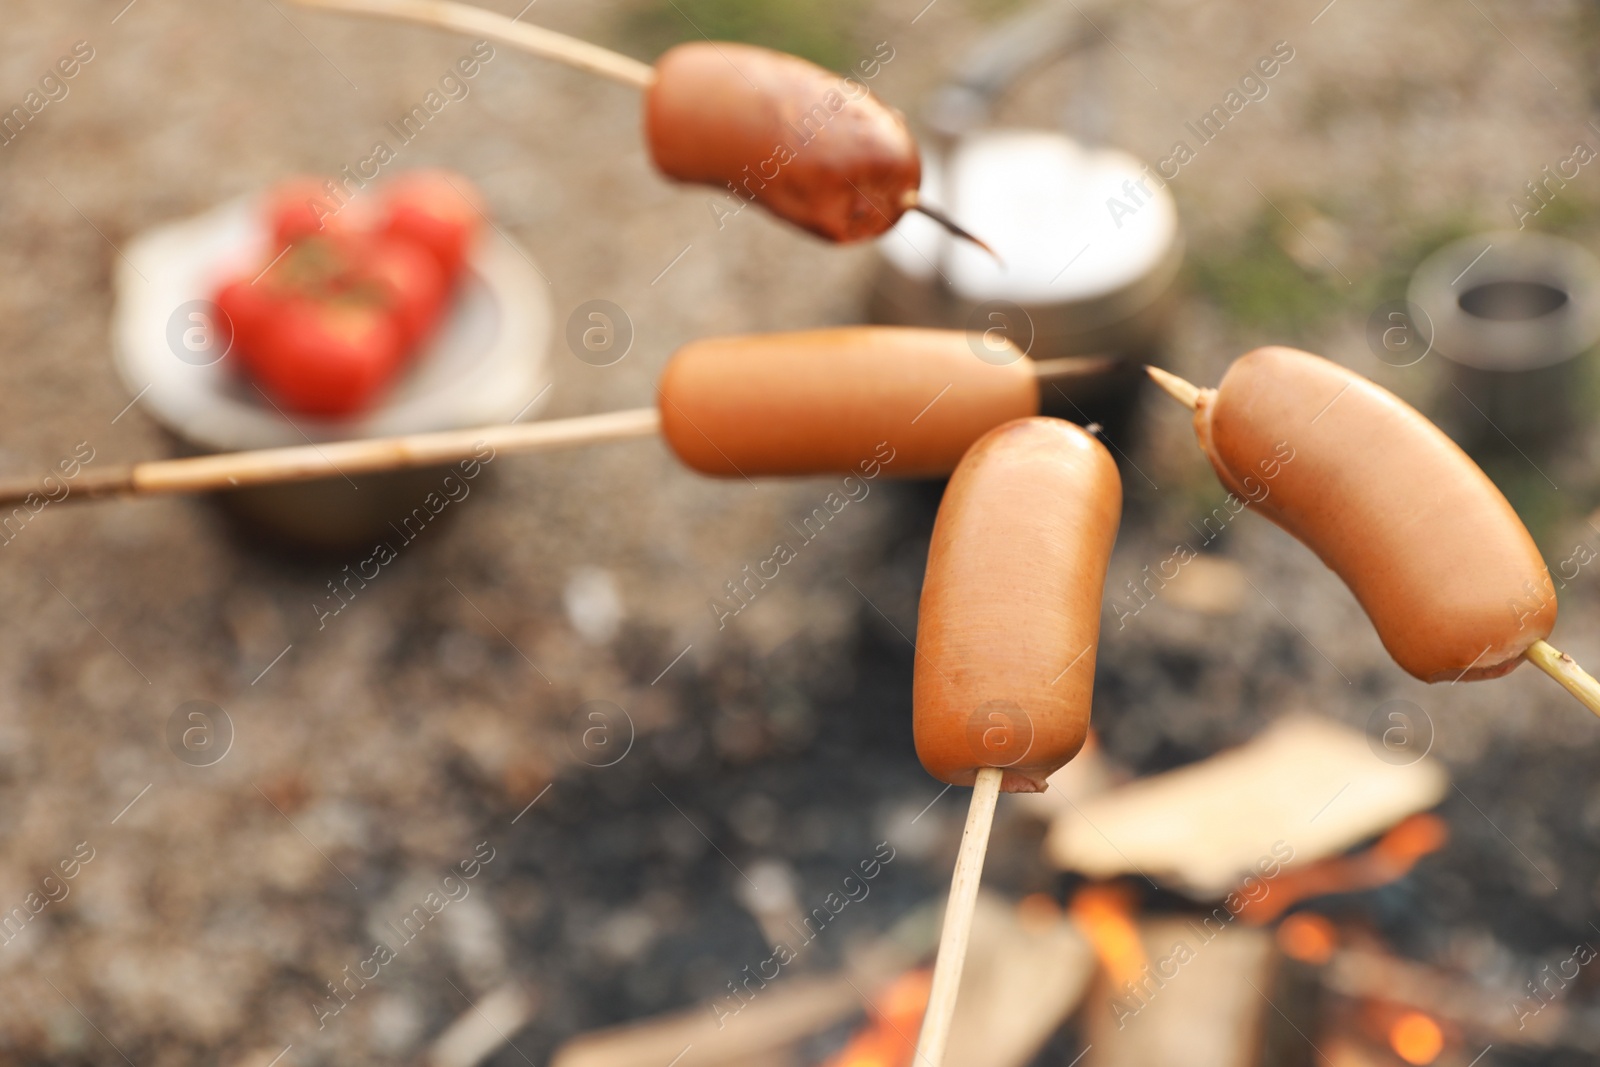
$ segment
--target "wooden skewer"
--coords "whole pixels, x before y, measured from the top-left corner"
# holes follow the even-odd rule
[[[1555,680],[1591,712],[1600,717],[1600,683],[1568,655],[1558,650],[1543,640],[1538,640],[1526,650],[1524,657]],[[1201,390],[1191,383],[1171,373],[1152,366],[1146,366],[1147,373],[1165,392],[1193,410],[1197,405]]]
[[[495,425],[471,429],[218,454],[83,471],[68,483],[70,492],[61,500],[86,500],[118,495],[151,495],[221,491],[254,486],[448,464],[474,457],[482,445],[513,453],[550,451],[650,436],[661,432],[658,408],[640,408],[601,414],[522,424]],[[1041,382],[1065,382],[1101,374],[1116,365],[1116,356],[1086,356],[1033,361],[1030,367]],[[31,495],[42,500],[50,496],[36,479],[0,479],[0,507],[19,505]]]
[[[451,0],[291,0],[299,6],[413,22],[460,33],[494,39],[521,50],[643,90],[655,83],[655,67],[585,41]],[[972,242],[1003,264],[1000,256],[988,245],[940,211],[921,203],[915,191],[908,193],[903,207],[928,216],[957,237]]]
[[[1031,368],[1037,380],[1042,383],[1058,383],[1091,378],[1110,371],[1120,362],[1119,357],[1107,355],[1089,355],[1032,360]]]
[[[1144,368],[1150,378],[1166,392],[1179,402],[1192,410],[1197,408],[1201,389],[1186,380],[1160,368],[1148,365]]]
[[[535,452],[649,436],[660,432],[659,411],[652,407],[551,421],[490,426],[472,429],[221,454],[140,463],[106,470],[86,470],[69,482],[70,492],[62,500],[85,499],[123,494],[146,495],[202,492],[392,470],[442,465],[483,456],[484,445],[500,452]],[[20,504],[29,494],[46,497],[37,481],[0,483],[0,506]]]
[[[494,39],[511,46],[645,91],[656,81],[654,67],[583,40],[511,19],[487,10],[449,0],[291,0],[299,6],[415,22],[460,33]],[[1003,261],[992,247],[963,228],[943,212],[921,203],[915,190],[907,193],[903,207],[928,216],[955,236],[977,245],[1003,265]]]
[[[610,50],[570,36],[515,20],[484,9],[445,0],[291,0],[299,6],[408,21],[502,42],[512,47],[586,71],[641,90],[648,88],[655,80],[654,67]]]
[[[1541,640],[1534,643],[1524,654],[1527,659],[1554,679],[1587,708],[1600,717],[1600,682],[1590,675],[1568,655],[1556,649],[1545,641]]]
[[[920,1033],[914,1062],[917,1067],[941,1067],[947,1043],[969,941],[979,885],[1003,774],[1002,768],[985,767],[978,770],[945,913],[928,1003]]]
[[[935,222],[956,237],[970,242],[989,254],[1000,266],[1005,267],[1004,259],[988,244],[957,223],[941,210],[924,203],[921,199],[918,191],[912,190],[905,194],[902,204],[905,210],[919,212]]]

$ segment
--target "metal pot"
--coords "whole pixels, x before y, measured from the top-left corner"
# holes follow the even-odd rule
[[[1053,387],[1044,391],[1045,411],[1081,422],[1101,422],[1116,431],[1126,424],[1141,376],[1138,365],[1150,360],[1168,325],[1185,246],[1171,193],[1145,176],[1145,169],[1134,157],[1114,149],[1089,149],[1060,133],[1036,130],[995,130],[966,135],[956,142],[947,159],[925,158],[922,197],[949,213],[995,248],[998,260],[969,243],[955,239],[924,217],[909,215],[879,242],[883,263],[872,293],[869,314],[878,322],[1001,331],[1034,359],[1099,354],[1117,357],[1104,373],[1075,383],[1069,393]]]

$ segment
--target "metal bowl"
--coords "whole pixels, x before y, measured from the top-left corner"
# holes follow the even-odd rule
[[[551,315],[548,287],[529,255],[501,235],[478,242],[447,318],[378,407],[356,419],[334,420],[291,415],[272,403],[237,370],[236,361],[203,342],[217,314],[209,299],[219,279],[260,265],[270,254],[260,201],[238,200],[190,219],[154,228],[129,243],[116,273],[112,347],[114,367],[138,405],[176,438],[180,453],[208,453],[464,428],[510,421],[536,412],[549,382],[547,360]],[[238,490],[219,497],[247,529],[300,546],[331,549],[366,543],[438,487],[441,471],[424,469]]]
[[[1578,244],[1548,235],[1511,231],[1482,234],[1453,242],[1434,253],[1413,272],[1407,298],[1420,338],[1450,366],[1450,388],[1445,391],[1445,418],[1459,439],[1476,448],[1547,448],[1568,437],[1579,414],[1581,359],[1600,339],[1600,261]]]

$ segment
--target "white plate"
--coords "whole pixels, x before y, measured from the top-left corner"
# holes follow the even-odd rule
[[[113,362],[125,385],[151,417],[202,450],[225,451],[431,431],[500,423],[537,411],[547,384],[551,312],[548,286],[529,256],[505,237],[491,232],[478,242],[452,308],[434,336],[375,409],[356,419],[336,420],[280,413],[235,369],[232,355],[204,367],[168,336],[181,337],[188,323],[185,305],[209,300],[220,282],[261,264],[270,256],[261,200],[247,197],[193,218],[148,230],[127,245],[115,277]]]

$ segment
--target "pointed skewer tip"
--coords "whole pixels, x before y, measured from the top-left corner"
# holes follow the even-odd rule
[[[918,212],[931,219],[955,236],[970,242],[989,254],[1003,268],[1007,267],[1004,259],[987,243],[957,223],[940,209],[934,208],[922,202],[918,194],[914,191],[907,194],[903,202],[905,210]]]
[[[1146,365],[1145,370],[1149,377],[1169,395],[1192,410],[1198,406],[1200,391],[1199,387],[1176,375],[1152,365]]]

